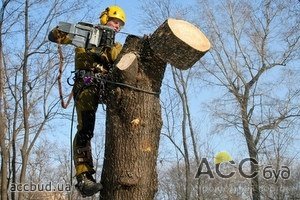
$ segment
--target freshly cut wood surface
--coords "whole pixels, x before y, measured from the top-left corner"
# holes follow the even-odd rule
[[[132,84],[135,82],[138,71],[137,67],[138,65],[138,60],[136,54],[132,52],[130,52],[123,55],[122,56],[118,62],[117,61],[116,67],[121,70],[119,76],[124,80],[129,80],[134,82],[127,82],[127,84]]]
[[[185,21],[181,20],[169,19],[168,24],[171,30],[177,38],[181,39],[182,41],[186,43],[193,48],[200,51],[201,52],[207,52],[210,48],[210,43],[204,34],[195,26]]]
[[[187,21],[174,19],[170,18],[163,23],[150,37],[150,46],[154,53],[163,60],[180,69],[187,69],[191,67],[210,49],[211,45],[209,41],[203,33],[195,26]]]
[[[125,70],[126,69],[130,66],[135,62],[137,62],[137,56],[133,53],[129,53],[125,54],[125,55],[121,57],[120,61],[118,62],[116,66],[121,70]]]

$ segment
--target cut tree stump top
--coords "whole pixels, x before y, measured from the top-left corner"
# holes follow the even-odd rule
[[[169,63],[177,68],[182,69],[187,69],[193,66],[211,47],[210,43],[206,36],[202,33],[200,29],[188,22],[183,20],[174,19],[170,18],[165,21],[150,37],[150,46],[156,55],[164,61]]]
[[[180,39],[187,44],[200,52],[207,52],[210,48],[211,47],[210,43],[206,37],[197,27],[190,23],[186,21],[180,20],[170,19],[169,18],[168,23],[172,31],[176,37]]]

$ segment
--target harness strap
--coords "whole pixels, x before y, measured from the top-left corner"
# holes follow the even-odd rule
[[[77,153],[80,154],[84,153],[88,151],[91,151],[91,147],[88,146],[86,147],[77,148]]]
[[[101,83],[101,86],[105,86],[105,83],[107,83],[121,86],[126,87],[131,89],[149,94],[155,95],[159,95],[160,93],[160,91],[156,92],[142,89],[128,84],[112,81],[108,80],[107,78],[103,78],[103,74],[102,76],[101,73],[95,73],[91,71],[83,70],[79,70],[75,71],[75,78],[84,78],[82,79],[86,82],[84,83],[90,83],[95,80],[97,83]]]

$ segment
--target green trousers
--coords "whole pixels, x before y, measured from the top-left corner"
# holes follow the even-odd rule
[[[98,107],[100,96],[100,87],[94,84],[89,85],[85,85],[82,80],[76,80],[73,89],[74,98],[77,115],[77,131],[73,141],[73,154],[74,162],[76,170],[76,174],[77,176],[82,173],[87,172],[92,174],[95,173],[93,163],[92,153],[91,146],[91,140],[94,134],[94,130],[96,117],[96,112]]]

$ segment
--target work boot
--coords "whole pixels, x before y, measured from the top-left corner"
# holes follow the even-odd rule
[[[92,175],[88,173],[82,173],[76,177],[78,182],[75,186],[76,189],[81,193],[82,197],[91,196],[95,194],[101,190],[102,188],[102,184],[100,183],[96,183],[96,182]]]

